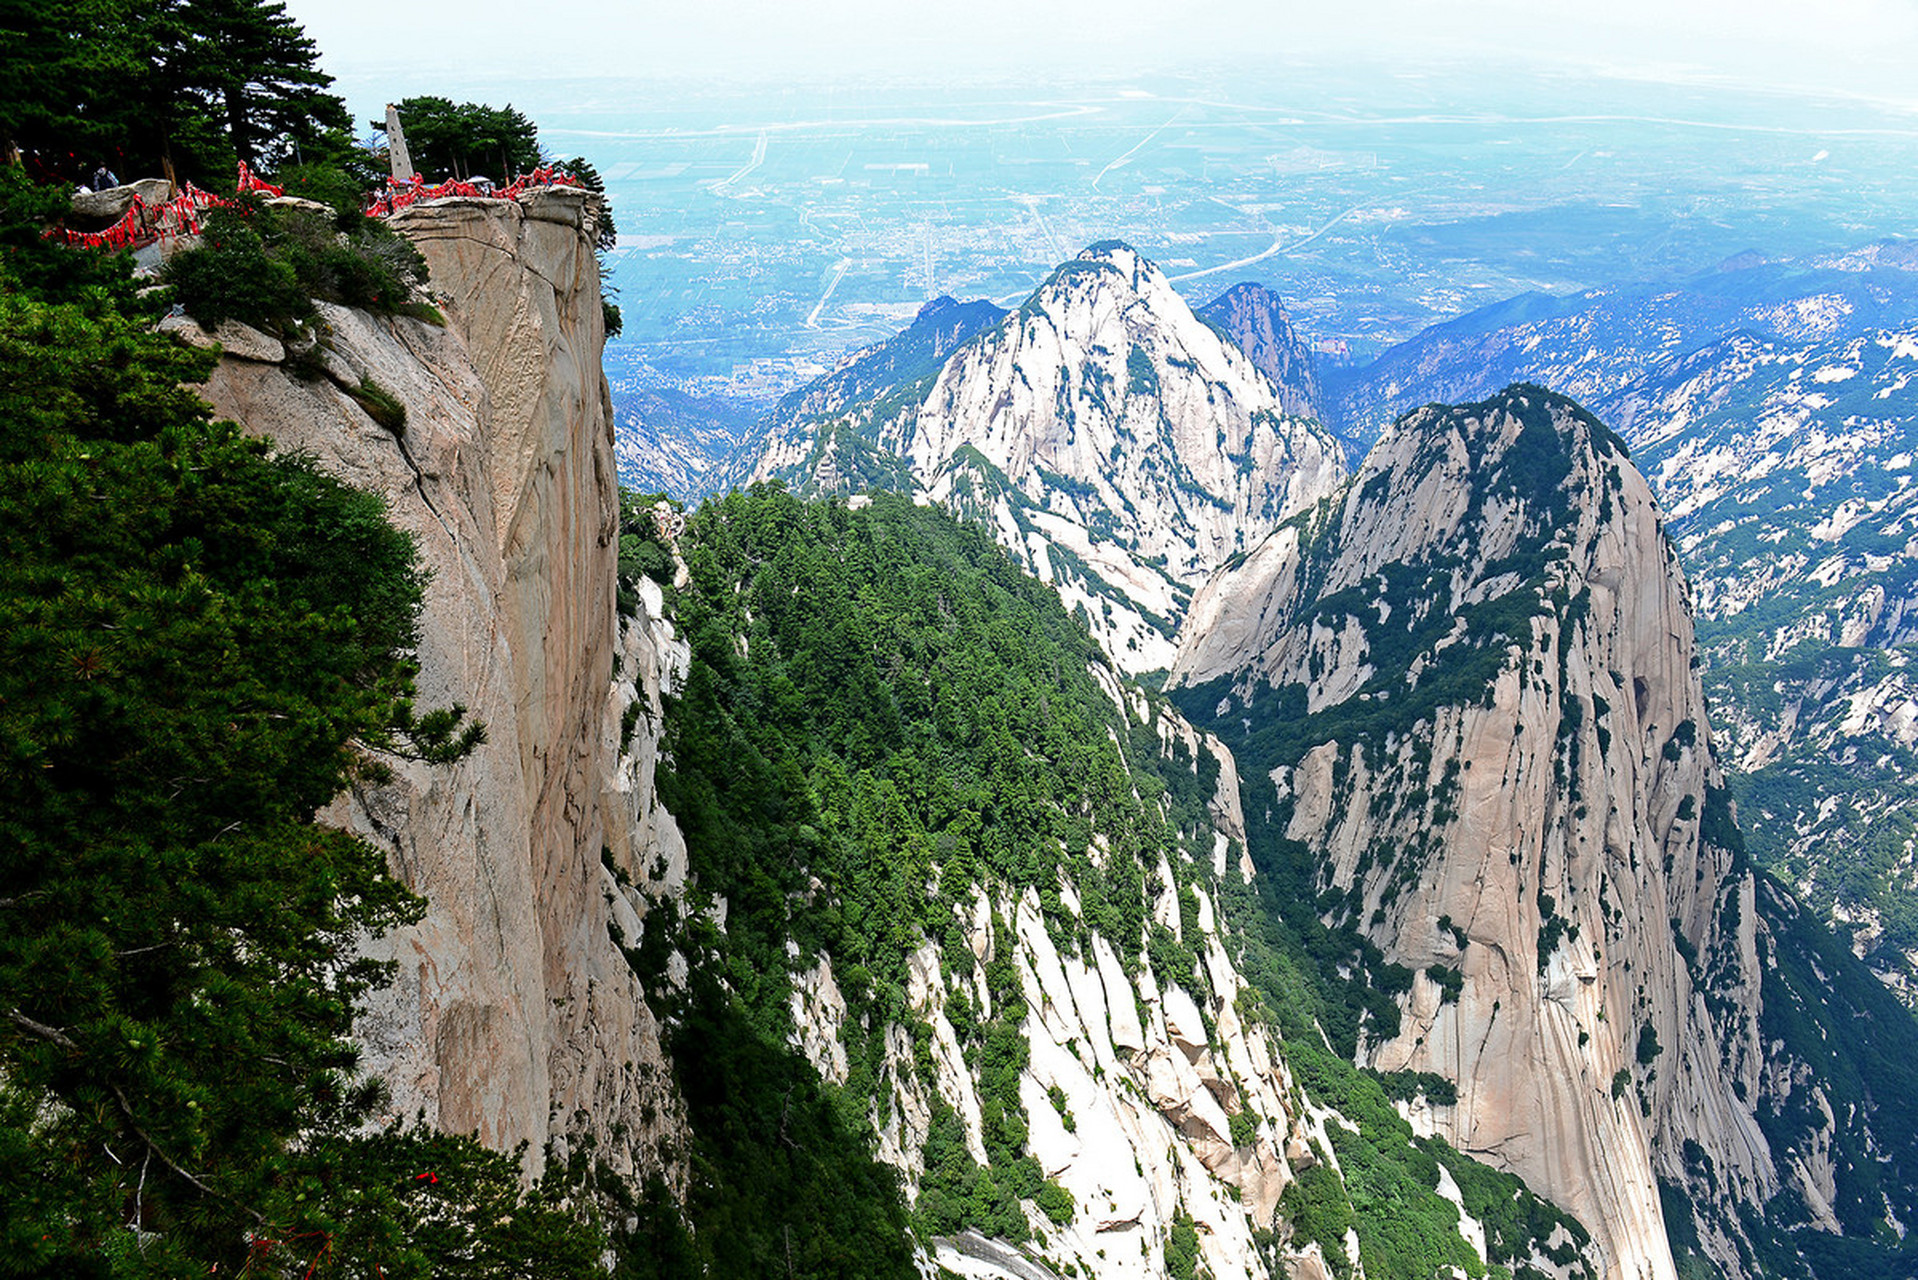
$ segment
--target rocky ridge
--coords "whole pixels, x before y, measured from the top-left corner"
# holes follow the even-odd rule
[[[1358,935],[1409,974],[1395,1012],[1362,1021],[1351,1051],[1375,1069],[1431,1072],[1456,1083],[1456,1099],[1417,1103],[1414,1118],[1479,1157],[1515,1171],[1588,1224],[1606,1277],[1675,1276],[1672,1240],[1684,1239],[1730,1275],[1751,1273],[1750,1206],[1802,1201],[1814,1226],[1837,1232],[1832,1178],[1811,1153],[1862,1139],[1791,1099],[1842,1073],[1812,1070],[1819,1041],[1780,1031],[1781,1009],[1815,1002],[1780,989],[1763,957],[1791,946],[1775,895],[1744,863],[1694,665],[1687,589],[1649,491],[1613,434],[1561,396],[1521,385],[1479,404],[1418,411],[1396,425],[1330,509],[1282,529],[1199,594],[1172,678],[1182,702],[1233,745],[1249,783],[1248,810],[1269,813],[1270,828],[1252,835],[1254,857],[1294,862],[1312,882],[1322,923]],[[1888,1107],[1851,1116],[1867,1147],[1898,1131]]]
[[[1905,669],[1918,651],[1918,547],[1911,468],[1918,432],[1909,385],[1918,372],[1918,327],[1908,324],[1799,345],[1739,335],[1674,361],[1612,399],[1608,412],[1630,438],[1665,506],[1694,583],[1707,688],[1724,730],[1724,749],[1757,856],[1784,876],[1826,920],[1840,926],[1884,979],[1912,996],[1918,965],[1918,873],[1911,856],[1918,818],[1918,696]]]
[[[682,1074],[731,1073],[726,1097],[693,1102],[693,1141],[786,1122],[786,1085],[755,1097],[729,1045],[775,1033],[859,1116],[877,1159],[901,1172],[921,1235],[939,1264],[971,1276],[1167,1275],[1405,1276],[1493,1261],[1597,1280],[1576,1252],[1591,1236],[1522,1187],[1440,1144],[1424,1146],[1369,1079],[1280,1029],[1278,962],[1237,924],[1243,898],[1264,892],[1249,861],[1237,765],[1222,743],[1134,684],[1074,626],[1046,587],[1018,573],[977,529],[893,495],[811,505],[767,489],[707,505],[687,523],[689,580],[678,601],[694,645],[686,697],[671,713],[669,800],[681,811],[692,869],[678,900],[716,928],[669,929],[651,971],[691,976],[691,999],[663,1015],[677,1024],[730,1026],[726,1044],[692,1041]],[[742,846],[771,854],[742,864]]]
[[[614,451],[621,485],[643,493],[661,493],[683,501],[695,501],[723,487],[728,465],[752,437],[754,426],[752,411],[720,401],[695,397],[673,388],[626,385],[615,392],[616,419]]]
[[[941,368],[957,348],[1005,317],[1004,309],[984,300],[959,301],[943,296],[924,305],[906,330],[881,344],[848,354],[832,372],[783,398],[757,428],[757,439],[741,449],[725,478],[736,483],[778,478],[806,494],[851,494],[877,490],[910,492],[913,479],[898,458],[878,448],[879,441],[899,438],[916,415]]]
[[[1525,293],[1431,327],[1360,368],[1333,371],[1326,396],[1328,421],[1350,438],[1369,444],[1398,415],[1423,404],[1469,401],[1521,380],[1548,386],[1591,407],[1608,421],[1607,400],[1646,377],[1656,379],[1662,366],[1737,333],[1789,345],[1816,343],[1903,322],[1918,308],[1918,275],[1908,241],[1887,241],[1848,253],[1801,261],[1770,262],[1756,254],[1742,255],[1684,280],[1610,287],[1566,295]]]

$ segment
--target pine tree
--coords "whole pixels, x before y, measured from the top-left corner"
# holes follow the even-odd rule
[[[167,72],[176,86],[199,101],[206,116],[215,122],[238,160],[268,171],[279,164],[335,148],[351,126],[342,101],[328,91],[333,79],[318,68],[318,49],[278,0],[181,0],[172,16],[180,36]]]
[[[536,125],[513,107],[498,108],[470,102],[458,104],[439,96],[415,96],[396,104],[410,155],[417,170],[430,179],[485,174],[504,182],[539,166],[541,158]],[[384,132],[385,120],[375,120],[372,127]]]
[[[265,171],[292,160],[334,160],[350,148],[350,118],[318,65],[318,49],[276,0],[56,0],[0,0],[0,136],[38,159],[42,176],[72,180],[81,165],[111,158],[124,174],[167,168],[206,186],[230,181],[236,158]]]

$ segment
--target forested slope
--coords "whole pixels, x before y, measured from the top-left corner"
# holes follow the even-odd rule
[[[707,503],[678,542],[691,575],[671,604],[692,651],[682,692],[667,705],[662,797],[686,831],[691,887],[679,898],[640,877],[646,933],[629,951],[663,1017],[692,1128],[691,1234],[676,1246],[722,1270],[779,1268],[789,1254],[816,1274],[907,1274],[907,1226],[930,1249],[969,1229],[1064,1275],[1273,1274],[1319,1259],[1335,1273],[1422,1280],[1441,1264],[1504,1275],[1553,1254],[1571,1264],[1585,1232],[1504,1176],[1410,1132],[1381,1082],[1315,1047],[1314,1017],[1346,999],[1285,936],[1243,937],[1228,923],[1264,890],[1241,870],[1243,828],[1229,755],[1145,691],[1128,686],[1051,590],[1016,568],[982,531],[902,498],[807,503],[765,487]]]

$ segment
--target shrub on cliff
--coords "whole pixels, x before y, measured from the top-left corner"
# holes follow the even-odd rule
[[[355,214],[342,231],[338,220],[311,210],[276,208],[248,198],[235,206],[208,211],[200,246],[169,259],[161,275],[187,313],[210,329],[230,318],[282,336],[303,327],[313,315],[313,298],[389,314],[407,309],[415,289],[427,281],[424,261],[410,243],[379,221]]]

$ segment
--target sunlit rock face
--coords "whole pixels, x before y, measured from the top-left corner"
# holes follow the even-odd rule
[[[393,221],[424,253],[446,326],[322,305],[322,378],[299,379],[256,344],[233,344],[205,390],[218,412],[386,498],[393,522],[414,534],[429,573],[418,649],[422,706],[462,705],[487,728],[486,744],[447,768],[394,759],[391,784],[358,786],[322,815],[386,848],[399,875],[430,903],[425,920],[370,945],[399,971],[359,1024],[368,1066],[390,1085],[393,1111],[508,1148],[524,1140],[535,1163],[547,1144],[590,1136],[617,1168],[674,1171],[657,1150],[679,1123],[655,1023],[613,936],[639,930],[617,880],[640,867],[684,861],[676,830],[650,795],[662,693],[684,656],[658,606],[622,621],[614,607],[617,511],[609,401],[599,365],[603,336],[592,202],[583,192],[535,190],[525,201],[451,200],[416,204]],[[401,431],[376,424],[348,391],[367,377],[407,408]],[[621,744],[626,705],[638,699],[647,710]]]
[[[1279,531],[1196,597],[1173,681],[1219,688],[1221,716],[1268,724],[1282,702],[1296,730],[1268,764],[1289,817],[1284,835],[1312,849],[1335,917],[1355,926],[1414,976],[1395,1033],[1361,1035],[1360,1059],[1383,1070],[1433,1071],[1458,1083],[1457,1105],[1430,1108],[1423,1121],[1467,1152],[1513,1171],[1589,1225],[1611,1278],[1674,1275],[1656,1179],[1681,1181],[1688,1147],[1709,1154],[1722,1204],[1764,1202],[1779,1179],[1752,1106],[1762,1069],[1752,877],[1711,834],[1729,820],[1697,676],[1686,587],[1647,487],[1609,431],[1562,397],[1520,386],[1478,405],[1417,411],[1389,431],[1329,514]]]
[[[780,478],[810,494],[882,488],[920,493],[986,525],[1023,566],[1055,586],[1124,671],[1141,672],[1167,667],[1190,594],[1218,566],[1327,493],[1344,477],[1343,455],[1336,440],[1309,415],[1318,393],[1307,356],[1269,293],[1234,290],[1215,319],[1201,319],[1153,264],[1126,245],[1109,241],[1062,266],[1012,314],[981,303],[929,303],[910,329],[781,404],[747,477]]]

